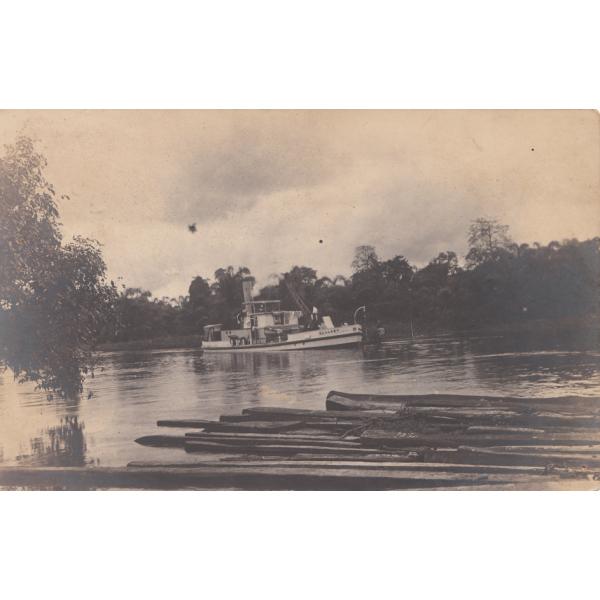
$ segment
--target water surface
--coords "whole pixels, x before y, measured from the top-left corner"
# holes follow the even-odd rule
[[[181,450],[146,448],[133,443],[135,438],[154,433],[175,433],[179,430],[157,429],[156,420],[170,418],[216,418],[225,413],[239,413],[244,407],[272,405],[323,409],[327,392],[333,389],[361,393],[428,393],[437,392],[526,396],[600,395],[600,353],[597,333],[589,331],[560,336],[496,335],[420,337],[387,341],[378,348],[368,349],[313,350],[283,353],[203,354],[196,350],[168,350],[101,353],[94,379],[87,380],[85,395],[75,401],[50,398],[30,385],[18,385],[7,372],[0,379],[0,462],[12,465],[82,466],[87,465],[121,466],[132,460],[192,460]]]

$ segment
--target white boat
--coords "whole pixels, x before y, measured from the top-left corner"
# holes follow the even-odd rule
[[[319,317],[315,308],[310,316],[301,311],[281,310],[280,301],[253,301],[248,288],[244,287],[244,302],[242,311],[238,317],[240,327],[236,329],[227,329],[221,324],[205,325],[202,346],[203,350],[209,352],[237,352],[282,351],[334,348],[357,345],[362,342],[362,327],[358,323],[335,326],[329,316]],[[304,313],[306,324],[299,321]]]

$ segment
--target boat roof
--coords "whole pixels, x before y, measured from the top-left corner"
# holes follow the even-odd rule
[[[223,325],[222,323],[218,323],[216,324],[209,324],[204,326],[203,329],[207,329],[211,328],[222,327]]]

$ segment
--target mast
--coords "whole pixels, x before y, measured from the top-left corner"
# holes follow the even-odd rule
[[[310,319],[311,315],[311,311],[305,302],[296,288],[292,284],[285,276],[284,281],[289,292],[295,302],[306,318]]]

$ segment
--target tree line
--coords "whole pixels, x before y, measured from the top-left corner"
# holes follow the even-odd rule
[[[578,317],[598,313],[600,270],[600,237],[584,241],[572,239],[546,244],[516,244],[509,236],[508,227],[492,219],[480,218],[472,222],[468,232],[469,250],[461,264],[456,253],[450,250],[440,253],[425,266],[418,268],[400,254],[386,260],[380,259],[374,246],[364,245],[356,249],[351,276],[319,276],[316,269],[306,266],[294,266],[287,272],[274,276],[276,282],[258,289],[255,300],[280,300],[284,309],[294,310],[298,308],[289,290],[290,283],[309,306],[316,306],[322,314],[329,314],[337,322],[350,322],[357,307],[366,306],[369,320],[387,322],[415,322],[426,328],[471,328],[515,321]],[[200,332],[205,324],[220,323],[233,328],[242,303],[242,279],[251,277],[249,268],[228,266],[217,270],[212,281],[197,275],[190,284],[187,295],[176,299],[153,299],[149,291],[127,288],[120,293],[117,304],[116,328],[109,339],[123,341]]]
[[[44,178],[45,160],[27,137],[19,137],[0,159],[0,367],[10,368],[18,379],[35,381],[44,389],[67,395],[80,393],[84,377],[93,364],[93,351],[99,342],[124,342],[201,333],[202,327],[212,322],[235,328],[242,301],[242,280],[253,276],[248,268],[228,266],[218,269],[211,280],[200,275],[192,278],[186,295],[178,298],[153,298],[150,291],[124,286],[120,289],[108,279],[99,243],[79,236],[65,242],[61,235],[55,188]],[[290,287],[310,306],[340,322],[351,322],[355,308],[366,305],[370,321],[416,323],[429,329],[479,327],[514,321],[576,317],[598,314],[600,271],[600,237],[582,241],[572,239],[541,244],[516,244],[510,237],[508,227],[491,218],[474,219],[467,233],[468,251],[462,262],[454,251],[441,252],[425,266],[417,267],[401,254],[382,260],[373,246],[357,246],[349,275],[324,276],[306,265],[297,265],[273,278],[273,283],[256,290],[256,300],[280,300],[284,309],[297,309]]]

